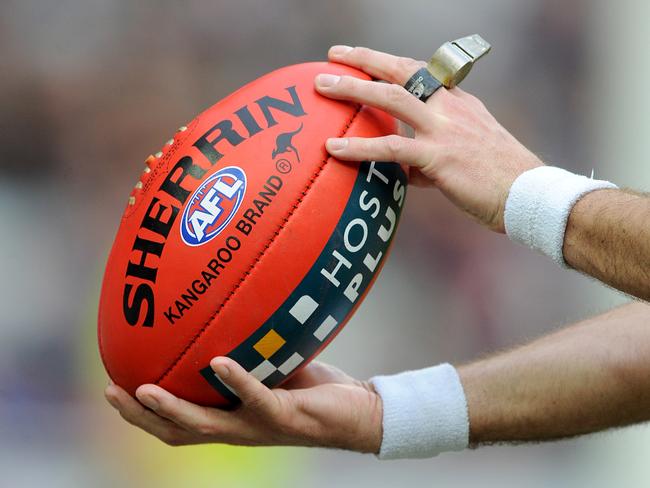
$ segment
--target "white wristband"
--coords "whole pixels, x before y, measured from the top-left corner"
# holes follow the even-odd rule
[[[602,189],[614,189],[618,187],[609,181],[596,180],[572,173],[560,168],[548,166],[542,166],[524,172],[512,184],[505,206],[504,221],[506,232],[510,239],[525,245],[550,257],[562,267],[567,267],[563,254],[564,237],[570,212],[579,199],[591,191]]]
[[[465,394],[457,372],[451,364],[442,364],[434,367],[387,376],[376,376],[370,380],[382,399],[383,407],[383,438],[378,458],[383,459],[416,458],[433,457],[443,452],[464,450],[469,444],[469,424]]]

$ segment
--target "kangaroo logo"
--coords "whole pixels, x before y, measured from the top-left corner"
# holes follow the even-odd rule
[[[298,162],[300,162],[299,154],[292,142],[293,137],[301,131],[304,125],[301,123],[300,127],[294,131],[279,134],[276,139],[276,146],[272,153],[272,158],[274,158],[278,155],[283,153],[292,152],[296,155]]]

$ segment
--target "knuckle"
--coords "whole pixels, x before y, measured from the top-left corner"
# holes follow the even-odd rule
[[[200,422],[194,426],[194,430],[200,435],[205,436],[210,436],[215,434],[215,429],[213,425],[207,422]]]
[[[371,49],[366,47],[360,46],[361,47],[356,47],[348,54],[354,61],[362,71],[366,71],[372,70],[376,63],[377,56],[377,52]]]
[[[395,65],[396,70],[394,74],[396,77],[400,77],[406,74],[410,75],[412,71],[413,72],[427,64],[422,61],[418,61],[414,59],[406,57],[399,57]]]
[[[162,399],[159,403],[158,407],[154,413],[165,416],[166,415],[174,415],[176,412],[175,405],[171,404],[167,399]]]
[[[358,81],[357,79],[351,76],[347,75],[343,75],[337,86],[338,89],[352,95],[357,94],[359,90]]]
[[[407,96],[411,96],[402,86],[395,84],[388,85],[386,90],[387,94],[387,103],[391,105],[398,105],[404,102]]]
[[[396,135],[388,135],[385,141],[386,147],[388,151],[389,156],[393,159],[395,159],[402,153],[404,144],[402,138]]]
[[[371,51],[369,48],[362,46],[356,46],[347,54],[356,58],[366,59],[371,53]]]

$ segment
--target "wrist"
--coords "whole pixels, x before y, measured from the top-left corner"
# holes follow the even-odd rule
[[[587,194],[597,190],[618,188],[612,182],[592,179],[572,173],[557,167],[541,166],[522,173],[513,183],[505,204],[504,221],[506,232],[510,239],[523,244],[550,257],[562,267],[567,267],[563,252],[564,240],[569,216],[575,204]]]
[[[458,368],[458,373],[460,380],[465,392],[467,405],[468,417],[470,428],[468,434],[468,447],[473,449],[482,444],[493,442],[498,436],[493,436],[494,431],[499,428],[495,424],[495,415],[490,415],[489,400],[487,397],[487,392],[485,380],[485,364],[482,362],[466,364]]]
[[[383,431],[382,425],[383,413],[383,402],[381,397],[373,385],[370,381],[361,381],[362,385],[369,393],[368,403],[365,416],[368,420],[366,427],[360,437],[361,442],[353,450],[365,453],[379,454],[381,446]]]
[[[301,435],[305,435],[306,430],[312,431],[313,441],[310,445],[347,450],[362,453],[378,454],[380,449],[382,437],[382,400],[372,384],[368,381],[353,380],[355,393],[352,398],[346,396],[345,392],[341,401],[334,403],[333,407],[325,422],[320,422],[318,429],[306,428],[307,423],[301,423]],[[364,390],[366,394],[362,395],[358,394],[359,390]],[[342,388],[348,388],[347,384]]]
[[[572,267],[592,275],[599,271],[600,267],[595,258],[599,255],[595,248],[602,249],[602,239],[600,239],[596,230],[596,221],[602,218],[608,202],[614,201],[615,197],[612,193],[619,193],[615,189],[603,189],[586,195],[576,203],[569,215],[563,245],[563,254],[566,262]],[[625,195],[625,200],[635,197],[632,195]],[[624,205],[629,202],[620,202]]]
[[[457,371],[449,363],[436,366],[416,371],[409,371],[395,375],[374,377],[370,380],[382,398],[383,406],[382,424],[383,428],[381,447],[378,455],[380,459],[421,458],[432,457],[444,452],[462,450],[468,446],[469,427],[466,398]]]

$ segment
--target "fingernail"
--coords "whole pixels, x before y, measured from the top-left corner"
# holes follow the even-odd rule
[[[154,411],[158,410],[159,406],[159,402],[153,397],[145,394],[146,395],[140,395],[138,396],[138,400],[143,404],[150,409]]]
[[[316,84],[321,87],[329,87],[333,86],[339,82],[341,76],[329,74],[319,74],[316,78]]]
[[[216,364],[213,366],[213,370],[217,376],[218,376],[223,380],[227,379],[230,375],[230,371],[228,367],[226,365],[220,364]]]
[[[335,45],[330,48],[330,54],[334,56],[341,56],[346,54],[352,50],[353,49],[351,46],[343,45]]]
[[[327,140],[327,147],[328,151],[338,151],[344,149],[348,144],[348,139],[346,138],[331,138]]]

